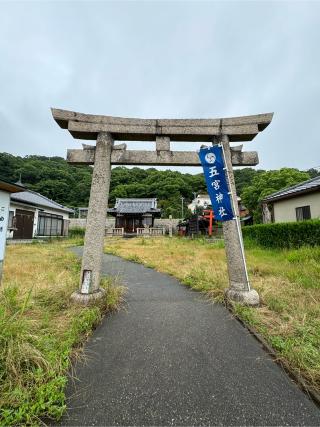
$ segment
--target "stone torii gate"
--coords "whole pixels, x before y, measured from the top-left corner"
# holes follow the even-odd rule
[[[229,287],[225,293],[229,299],[252,305],[259,304],[259,296],[255,290],[250,288],[244,254],[242,237],[239,225],[239,214],[232,166],[253,166],[258,164],[257,152],[242,152],[242,146],[230,147],[230,142],[250,141],[270,124],[274,113],[219,119],[146,119],[124,118],[100,115],[92,115],[57,109],[52,109],[53,118],[61,128],[68,130],[75,139],[96,140],[96,145],[83,145],[83,149],[73,149],[67,151],[67,161],[72,164],[94,165],[86,229],[79,290],[73,294],[72,298],[85,304],[102,296],[104,291],[100,287],[100,274],[103,251],[105,224],[111,175],[111,165],[138,165],[201,166],[197,153],[189,151],[170,151],[170,141],[184,142],[189,141],[198,142],[221,143],[224,149],[230,189],[233,201],[235,220],[225,221],[223,225],[229,280]],[[156,151],[147,151],[127,150],[126,144],[114,145],[114,140],[125,141],[155,141]]]

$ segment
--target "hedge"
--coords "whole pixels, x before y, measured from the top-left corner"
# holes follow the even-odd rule
[[[264,247],[277,248],[294,248],[306,245],[314,246],[316,245],[320,245],[320,220],[311,220],[295,222],[264,224],[243,227],[242,231],[244,237],[253,240],[260,245]]]
[[[75,237],[84,237],[85,233],[85,228],[77,227],[73,227],[75,228],[70,228],[69,231],[68,236],[72,238]]]

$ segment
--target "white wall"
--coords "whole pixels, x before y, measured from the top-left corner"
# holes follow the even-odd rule
[[[87,219],[85,218],[70,218],[69,228],[71,229],[74,228],[85,228],[86,226]],[[113,217],[108,217],[106,220],[106,227],[110,228],[115,227],[115,218]]]
[[[1,282],[2,273],[2,269],[5,249],[6,239],[7,228],[8,224],[9,210],[10,197],[10,193],[0,190],[0,280]]]
[[[296,208],[304,206],[310,206],[311,216],[312,219],[320,218],[320,191],[318,191],[289,199],[276,201],[273,205],[274,213],[274,222],[281,222],[296,221]]]

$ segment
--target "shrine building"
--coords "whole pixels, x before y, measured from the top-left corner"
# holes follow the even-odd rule
[[[157,208],[157,198],[117,198],[114,208],[109,208],[107,213],[116,218],[115,228],[123,228],[125,233],[136,233],[137,228],[149,228],[154,226],[154,219],[161,216],[161,209]]]

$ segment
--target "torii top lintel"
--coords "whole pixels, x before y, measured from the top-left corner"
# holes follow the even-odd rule
[[[157,136],[168,136],[173,141],[193,141],[198,142],[212,141],[212,137],[224,134],[229,136],[230,142],[247,141],[252,140],[255,136],[269,125],[273,117],[273,113],[218,119],[148,119],[124,118],[100,115],[83,114],[71,111],[51,108],[53,117],[60,127],[68,130],[74,138],[88,140],[96,140],[100,132],[110,132],[115,140],[126,140],[155,141]]]

